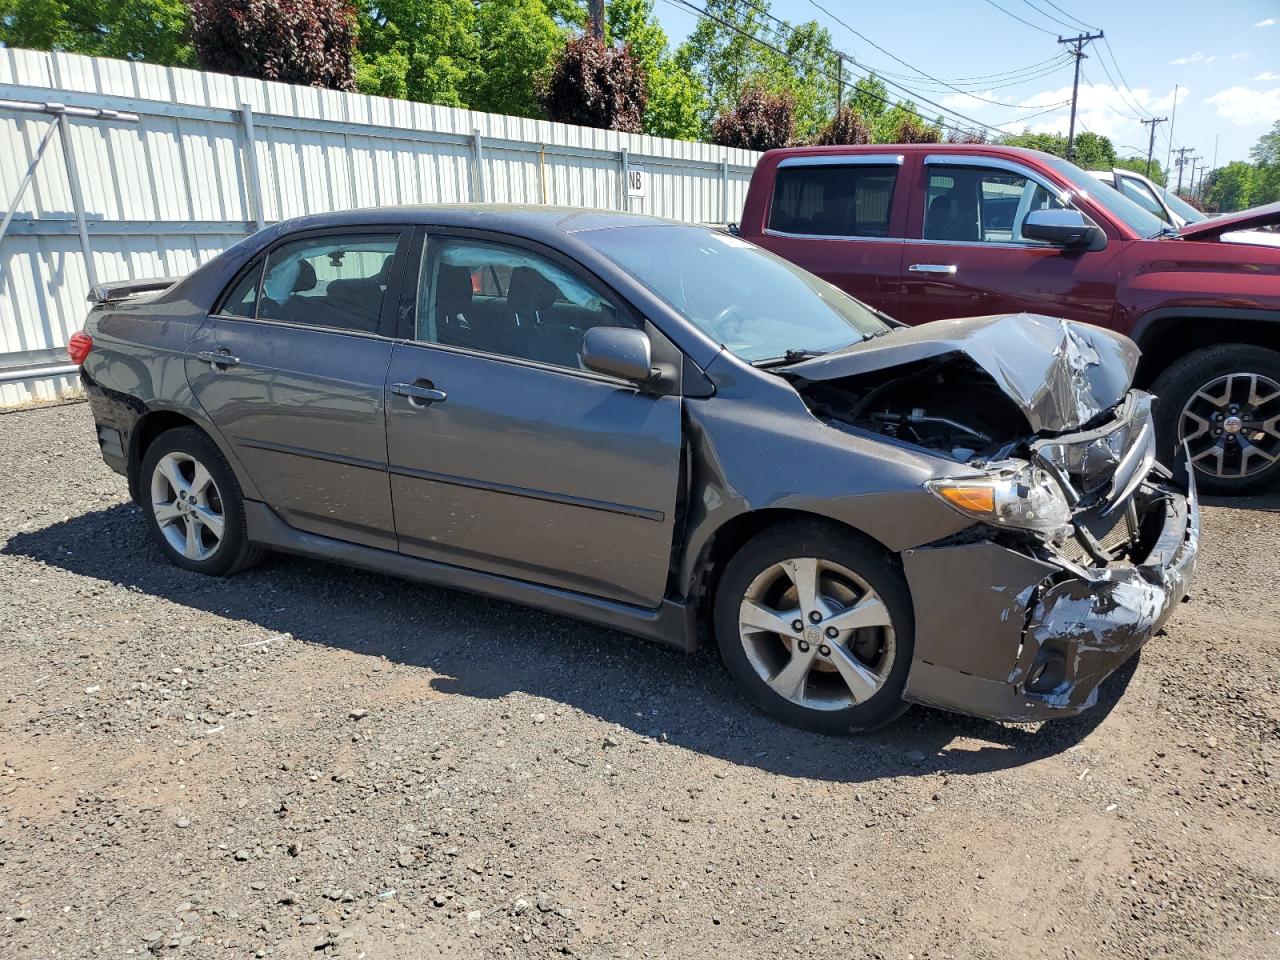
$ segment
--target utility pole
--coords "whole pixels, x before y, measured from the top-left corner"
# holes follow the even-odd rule
[[[1066,157],[1070,161],[1073,157],[1074,135],[1077,107],[1078,88],[1081,69],[1081,61],[1087,57],[1083,52],[1084,45],[1091,41],[1104,38],[1104,34],[1101,30],[1095,34],[1082,34],[1072,38],[1064,38],[1059,36],[1057,42],[1062,45],[1074,45],[1071,54],[1075,59],[1075,66]]]
[[[1160,117],[1158,118],[1146,119],[1139,121],[1145,125],[1150,124],[1149,145],[1146,167],[1146,176],[1150,178],[1152,167],[1154,143],[1154,139],[1157,123],[1164,122],[1169,118]]]
[[[1170,169],[1170,165],[1173,147],[1172,148],[1174,127],[1176,122],[1176,109],[1179,91],[1179,87],[1176,83],[1173,98],[1173,103],[1171,112],[1170,129],[1168,132],[1168,145],[1165,168],[1166,172]]]
[[[1176,162],[1178,169],[1178,180],[1175,192],[1181,194],[1183,175],[1183,171],[1186,160],[1186,155],[1192,152],[1194,148],[1184,147],[1175,151],[1178,155]]]
[[[1192,164],[1191,174],[1188,185],[1189,190],[1192,196],[1195,196],[1196,184],[1196,170],[1202,159],[1197,154],[1191,158]]]
[[[605,34],[605,0],[589,0],[589,14],[592,37],[603,42]]]

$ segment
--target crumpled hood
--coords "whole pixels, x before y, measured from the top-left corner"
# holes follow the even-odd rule
[[[788,377],[819,381],[850,377],[953,354],[964,355],[989,374],[1004,393],[1023,410],[1033,431],[1061,432],[1075,430],[1121,401],[1131,386],[1141,351],[1129,338],[1103,328],[1040,315],[1024,313],[944,320],[898,329],[849,348],[784,368]]]

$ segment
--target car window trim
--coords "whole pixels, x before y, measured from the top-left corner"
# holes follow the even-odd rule
[[[777,169],[813,167],[865,166],[895,166],[899,168],[891,188],[886,229],[892,231],[894,210],[905,161],[905,154],[870,154],[803,156],[784,157],[778,164]],[[854,234],[820,234],[798,233],[775,229],[769,226],[778,192],[777,180],[775,175],[764,222],[762,234],[787,239],[848,241],[867,242],[895,242],[905,239],[889,233],[884,236],[877,236]]]
[[[408,249],[411,245],[414,227],[407,224],[354,224],[305,230],[283,235],[256,253],[223,290],[210,317],[273,325],[277,327],[318,331],[390,340],[396,340],[397,314]],[[316,237],[349,235],[370,236],[382,235],[396,237],[396,246],[379,319],[379,330],[367,331],[319,324],[297,323],[274,318],[261,318],[256,315],[261,297],[266,265],[271,254],[285,244]],[[222,312],[226,299],[255,263],[260,271],[254,308],[256,316],[248,317]]]
[[[955,168],[990,169],[1021,176],[1049,191],[1052,195],[1071,209],[1080,210],[1070,192],[1054,184],[1038,172],[1026,166],[999,158],[967,155],[931,154],[925,156],[922,170],[924,175],[924,194],[927,199],[929,170],[933,165]],[[921,205],[918,229],[921,236],[905,238],[907,243],[978,248],[1003,247],[1008,248],[1062,251],[1051,244],[1022,240],[997,241],[979,240],[943,240],[923,237],[927,203]]]

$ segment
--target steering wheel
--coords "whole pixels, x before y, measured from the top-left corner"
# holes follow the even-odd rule
[[[713,329],[720,331],[723,324],[725,328],[721,333],[722,337],[728,330],[741,324],[744,318],[739,317],[736,323],[730,325],[730,319],[739,309],[739,305],[735,304],[730,304],[719,311],[710,321],[709,326]]]

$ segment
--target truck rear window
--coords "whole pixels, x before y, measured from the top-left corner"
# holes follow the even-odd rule
[[[899,167],[888,165],[851,164],[847,166],[825,165],[780,167],[777,171],[769,221],[769,230],[790,234],[841,237],[887,237],[894,186]]]

